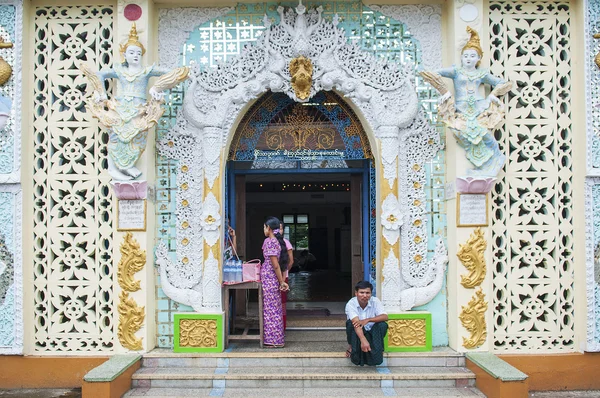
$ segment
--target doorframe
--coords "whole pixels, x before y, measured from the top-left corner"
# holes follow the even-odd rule
[[[227,160],[226,164],[225,193],[226,199],[225,203],[224,214],[229,218],[231,226],[236,229],[236,189],[235,176],[240,175],[267,174],[359,174],[362,176],[361,193],[361,200],[362,222],[361,228],[362,236],[362,248],[361,252],[363,267],[363,279],[370,282],[370,271],[371,267],[370,258],[370,225],[369,221],[370,205],[370,165],[371,159],[363,159],[363,168],[357,168],[301,169],[299,162],[296,168],[284,169],[255,169],[237,170],[231,165],[236,161]]]

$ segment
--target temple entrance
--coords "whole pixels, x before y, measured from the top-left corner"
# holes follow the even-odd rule
[[[226,211],[232,227],[236,229],[238,253],[245,260],[258,258],[262,260],[263,224],[266,217],[275,216],[284,223],[284,235],[294,247],[294,262],[289,274],[290,291],[287,305],[289,328],[322,327],[343,327],[345,302],[352,296],[354,283],[362,279],[374,279],[371,262],[375,249],[371,205],[375,189],[370,147],[359,121],[342,99],[333,92],[320,93],[308,104],[295,103],[283,94],[267,93],[251,108],[242,120],[232,141],[227,169],[227,200]],[[238,297],[238,310],[244,305]]]

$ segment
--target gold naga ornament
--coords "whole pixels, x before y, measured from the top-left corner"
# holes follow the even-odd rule
[[[146,262],[146,251],[140,249],[140,245],[133,237],[132,232],[127,232],[121,245],[120,250],[122,257],[118,265],[117,275],[119,284],[124,291],[134,292],[140,290],[140,280],[134,280],[134,274],[142,270]]]
[[[293,59],[290,63],[289,67],[290,75],[292,76],[291,83],[292,87],[294,90],[297,98],[304,100],[309,98],[312,84],[313,65],[310,59],[301,56]]]
[[[145,318],[144,307],[139,307],[132,297],[131,299],[126,291],[122,291],[120,295],[120,302],[118,306],[119,317],[118,336],[122,346],[131,350],[143,350],[142,338],[136,338],[135,334],[142,326]]]
[[[486,240],[484,238],[483,231],[478,226],[465,244],[461,244],[457,253],[459,259],[469,272],[469,275],[461,275],[461,284],[466,288],[474,288],[482,283],[486,275],[486,267],[484,254],[487,244]]]
[[[5,61],[3,57],[0,56],[0,85],[6,84],[10,78],[12,74],[12,69],[10,65]],[[0,49],[11,48],[13,47],[13,43],[9,42],[5,42],[1,36],[0,38]]]
[[[485,320],[485,313],[488,307],[488,304],[485,300],[485,296],[481,288],[475,292],[475,295],[466,306],[462,306],[462,310],[459,318],[463,326],[469,331],[471,335],[469,338],[463,337],[463,346],[468,349],[473,349],[482,345],[485,341],[487,337],[487,328]]]

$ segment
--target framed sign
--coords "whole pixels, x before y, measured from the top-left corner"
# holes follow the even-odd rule
[[[488,194],[457,194],[457,227],[467,227],[488,226],[489,223],[488,218]]]
[[[146,200],[117,200],[117,231],[146,231]]]

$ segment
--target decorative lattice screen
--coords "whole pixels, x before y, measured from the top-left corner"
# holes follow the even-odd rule
[[[494,349],[499,352],[550,351],[574,350],[574,303],[572,169],[571,93],[570,8],[568,3],[557,1],[491,1],[490,9],[491,72],[517,83],[508,96],[506,125],[496,135],[502,149],[507,155],[506,172],[492,191],[492,205],[494,221],[492,242],[494,265],[493,269]]]
[[[39,7],[35,9],[34,66],[34,112],[33,116],[34,142],[34,316],[35,350],[39,352],[94,352],[112,350],[114,337],[113,326],[112,212],[109,176],[105,172],[107,134],[100,130],[97,123],[85,112],[84,101],[86,82],[77,68],[78,62],[85,62],[98,69],[112,65],[113,25],[113,7],[66,6],[62,7]]]

